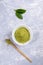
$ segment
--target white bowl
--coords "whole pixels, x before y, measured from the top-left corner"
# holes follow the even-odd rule
[[[16,44],[21,45],[22,46],[30,43],[32,39],[33,36],[32,31],[30,27],[26,25],[18,25],[20,26],[16,26],[12,32],[12,39],[15,45]],[[19,28],[21,27],[25,27],[30,33],[30,40],[23,44],[18,42],[14,36],[15,31]]]

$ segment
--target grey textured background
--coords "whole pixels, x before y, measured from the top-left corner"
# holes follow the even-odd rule
[[[0,65],[43,65],[43,0],[0,0]],[[25,52],[23,53],[25,53],[32,59],[32,63],[30,63],[24,58],[11,46],[6,44],[6,42],[4,41],[7,37],[8,39],[11,32],[17,25],[22,25],[20,24],[25,24],[31,27],[33,33],[33,37],[31,43],[23,47],[19,46],[21,47],[17,46],[23,51]],[[27,10],[27,12],[23,15],[24,19],[23,20],[19,20],[15,15],[14,9],[18,9],[16,8],[23,8]]]

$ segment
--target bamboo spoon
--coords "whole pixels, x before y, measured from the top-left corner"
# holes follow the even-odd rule
[[[11,44],[20,54],[30,62],[32,62],[32,60],[25,54],[14,44],[13,43],[10,39],[6,39],[5,41],[9,44]]]

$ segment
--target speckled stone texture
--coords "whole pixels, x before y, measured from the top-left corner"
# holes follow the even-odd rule
[[[0,0],[0,65],[43,65],[43,0]],[[4,41],[7,37],[8,39],[12,31],[17,25],[22,25],[20,24],[25,24],[30,27],[31,27],[33,33],[33,37],[31,43],[30,43],[27,45],[22,47],[20,46],[21,47],[17,46],[25,53],[32,59],[32,63],[30,63],[24,58],[11,46],[5,43],[7,42]],[[18,19],[15,15],[15,14],[14,10],[18,8],[22,8],[27,10],[25,14],[22,16],[24,17],[23,20]]]

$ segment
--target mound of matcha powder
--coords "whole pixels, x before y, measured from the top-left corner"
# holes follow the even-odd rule
[[[30,40],[30,33],[25,27],[21,27],[17,29],[14,34],[15,38],[18,42],[23,44],[29,40]]]

